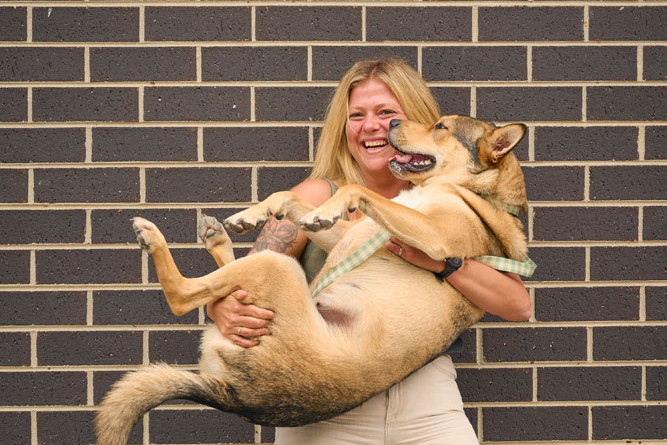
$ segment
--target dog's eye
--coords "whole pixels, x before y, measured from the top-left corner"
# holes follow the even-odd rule
[[[448,128],[443,124],[439,122],[435,124],[434,128],[436,129],[443,130],[447,130]]]

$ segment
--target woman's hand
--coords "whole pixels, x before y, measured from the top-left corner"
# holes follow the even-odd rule
[[[234,343],[247,348],[259,344],[258,338],[263,335],[269,335],[270,331],[268,327],[274,315],[272,311],[261,308],[251,304],[245,304],[241,302],[249,295],[244,290],[238,290],[224,298],[212,303],[207,306],[207,315],[212,319],[223,336]]]
[[[404,260],[420,268],[433,272],[438,273],[444,270],[445,266],[444,261],[434,260],[422,251],[414,247],[408,245],[401,241],[396,237],[392,237],[385,245],[387,249]]]

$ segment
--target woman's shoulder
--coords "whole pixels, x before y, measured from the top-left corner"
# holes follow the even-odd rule
[[[319,179],[307,179],[291,189],[295,193],[313,205],[318,206],[324,203],[329,198],[332,196],[332,183],[334,188],[338,187],[335,184],[327,180],[317,178]]]

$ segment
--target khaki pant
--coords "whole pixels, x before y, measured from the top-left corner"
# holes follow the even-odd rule
[[[479,445],[472,427],[463,411],[463,404],[456,382],[456,372],[449,356],[444,355],[425,366],[402,381],[356,408],[338,417],[317,423],[295,428],[276,428],[275,445],[395,445],[402,444],[425,445]]]

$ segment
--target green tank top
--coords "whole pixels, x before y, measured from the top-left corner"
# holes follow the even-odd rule
[[[308,283],[310,283],[320,271],[324,264],[328,255],[325,251],[318,247],[319,246],[309,240],[299,260],[302,267],[306,275]],[[330,185],[331,191],[331,197],[335,193],[338,187],[331,181],[327,179],[323,179]]]

